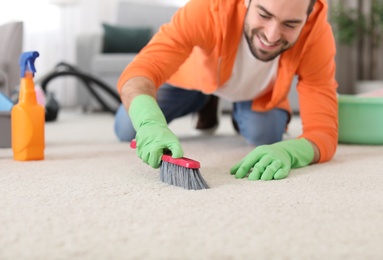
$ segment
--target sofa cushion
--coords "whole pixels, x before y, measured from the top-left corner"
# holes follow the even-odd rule
[[[152,32],[151,28],[147,27],[137,27],[133,28],[131,27],[117,26],[104,23],[103,24],[104,33],[103,38],[103,53],[137,53],[148,43],[152,36]]]

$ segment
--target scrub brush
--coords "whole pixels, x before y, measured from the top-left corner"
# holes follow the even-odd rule
[[[196,190],[207,189],[209,188],[206,182],[203,178],[199,170],[200,166],[200,163],[191,159],[185,157],[179,158],[172,158],[172,156],[168,154],[163,154],[160,169],[160,180],[165,183],[176,186],[181,187],[185,189],[192,190]],[[136,148],[136,141],[132,140],[130,144],[131,148]]]

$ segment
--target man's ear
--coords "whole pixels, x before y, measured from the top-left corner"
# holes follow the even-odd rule
[[[244,4],[247,9],[249,6],[250,0],[244,0]]]

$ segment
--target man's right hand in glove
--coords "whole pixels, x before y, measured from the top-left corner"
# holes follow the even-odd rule
[[[155,100],[151,95],[142,94],[135,97],[131,103],[128,111],[131,120],[136,131],[136,145],[137,143],[136,151],[138,156],[146,163],[154,168],[158,168],[161,163],[161,159],[165,149],[171,152],[173,158],[181,158],[183,155],[183,150],[178,138],[174,134],[168,127],[166,120],[160,108]]]

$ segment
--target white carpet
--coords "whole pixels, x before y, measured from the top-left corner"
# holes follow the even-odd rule
[[[228,117],[223,118],[217,134],[211,137],[200,136],[190,128],[190,117],[171,123],[171,127],[180,137],[187,157],[200,161],[202,175],[212,188],[208,190],[190,191],[159,182],[159,172],[142,163],[126,143],[118,143],[113,132],[113,117],[108,114],[83,114],[64,111],[56,122],[46,124],[46,160],[33,162],[13,162],[11,149],[0,149],[0,260],[39,259],[251,259],[383,259],[383,146],[362,146],[340,145],[334,159],[330,162],[293,170],[287,179],[276,181],[258,181],[238,180],[229,174],[229,169],[252,149],[240,136],[235,135]],[[300,132],[300,121],[295,117],[287,138],[296,137]]]

